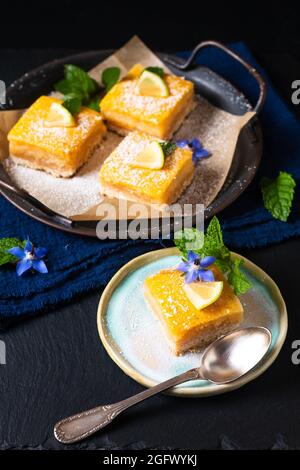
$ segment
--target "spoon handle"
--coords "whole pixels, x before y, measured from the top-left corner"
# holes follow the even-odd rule
[[[195,379],[201,378],[201,374],[199,369],[195,368],[154,386],[124,400],[117,403],[101,406],[82,412],[59,421],[54,428],[54,434],[57,440],[65,444],[72,443],[83,439],[103,428],[107,425],[111,423],[114,418],[129,407],[133,406],[146,399],[176,385]]]

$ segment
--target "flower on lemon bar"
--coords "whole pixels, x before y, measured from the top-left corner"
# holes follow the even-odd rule
[[[214,276],[212,271],[206,268],[212,265],[215,261],[215,257],[211,256],[207,256],[200,258],[194,251],[189,251],[187,261],[181,261],[177,267],[177,270],[182,271],[185,275],[185,282],[188,283],[199,281],[210,282],[214,282]]]
[[[18,246],[11,248],[7,252],[14,256],[20,260],[17,264],[16,268],[16,272],[19,277],[24,273],[30,269],[34,269],[36,271],[40,273],[49,273],[45,263],[42,258],[44,258],[47,252],[47,249],[42,247],[36,247],[36,249],[28,238],[26,242],[24,249]]]
[[[200,160],[203,158],[207,158],[211,155],[209,151],[204,148],[201,142],[198,138],[194,138],[190,141],[186,139],[181,139],[177,141],[176,140],[176,145],[181,148],[187,147],[187,146],[191,148],[192,152],[193,152],[192,159],[195,164]]]

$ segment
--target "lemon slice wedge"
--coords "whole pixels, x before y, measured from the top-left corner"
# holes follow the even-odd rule
[[[144,70],[138,80],[138,86],[140,94],[145,96],[162,97],[168,97],[170,93],[167,85],[163,78],[154,73],[147,70]]]
[[[145,69],[144,66],[138,63],[131,67],[131,68],[128,72],[125,77],[125,79],[138,79],[144,70]]]
[[[200,310],[210,305],[216,301],[220,296],[222,292],[223,288],[223,281],[211,282],[200,282],[185,283],[183,288],[188,298],[197,310]]]
[[[58,103],[52,103],[49,111],[45,121],[44,120],[44,125],[47,127],[74,127],[75,125],[75,121],[72,115],[65,107]]]
[[[130,163],[132,166],[137,167],[151,169],[156,169],[158,170],[163,168],[165,158],[164,153],[162,147],[159,142],[153,141],[142,150]]]

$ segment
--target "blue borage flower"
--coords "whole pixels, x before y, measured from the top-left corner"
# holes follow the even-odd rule
[[[34,269],[36,271],[40,273],[48,273],[48,270],[44,261],[41,259],[45,257],[47,252],[47,248],[39,247],[35,248],[28,238],[27,240],[24,249],[17,246],[12,248],[7,251],[20,260],[17,264],[16,268],[16,272],[19,277],[24,273],[30,269]]]
[[[193,153],[192,158],[193,161],[196,165],[201,158],[206,158],[211,155],[209,151],[204,148],[202,144],[198,138],[195,138],[190,141],[186,139],[181,139],[177,141],[176,140],[176,145],[181,148],[187,147],[187,146],[191,148]]]
[[[212,271],[207,268],[215,262],[216,258],[212,256],[206,256],[201,259],[194,251],[188,251],[188,260],[180,262],[176,269],[185,273],[185,282],[189,283],[197,281],[212,282],[214,281],[214,276]]]

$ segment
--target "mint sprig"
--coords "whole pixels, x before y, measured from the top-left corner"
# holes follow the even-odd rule
[[[61,93],[64,97],[63,106],[73,115],[79,112],[81,106],[91,107],[93,109],[99,112],[101,110],[95,107],[95,102],[96,96],[99,96],[100,89],[98,83],[92,78],[84,70],[77,66],[70,64],[64,65],[64,79],[58,82],[54,86],[55,90]]]
[[[144,70],[151,72],[157,75],[161,78],[165,77],[164,76],[164,72],[163,68],[155,66],[149,66],[150,67],[146,67]]]
[[[251,287],[251,283],[241,269],[240,269],[244,261],[240,260],[232,259],[231,253],[224,243],[220,224],[216,216],[214,216],[208,226],[206,233],[204,234],[196,229],[189,228],[175,233],[174,238],[174,242],[181,253],[183,258],[187,258],[188,251],[193,251],[201,257],[208,256],[214,256],[216,259],[215,263],[222,272],[226,276],[236,295],[241,295],[248,291]]]
[[[79,112],[82,104],[82,99],[76,95],[72,94],[68,94],[70,95],[66,95],[64,100],[63,105],[72,115],[74,115]]]
[[[177,147],[175,143],[171,142],[164,141],[166,142],[159,142],[160,145],[162,149],[165,156],[171,155],[175,150]]]
[[[14,256],[8,253],[8,250],[14,247],[19,246],[20,248],[24,248],[26,241],[21,241],[15,238],[3,238],[1,239],[0,240],[0,266],[10,263],[14,263],[18,261],[18,259]]]
[[[103,70],[101,78],[103,86],[105,87],[105,91],[106,93],[118,82],[120,77],[121,71],[119,67],[110,67]]]
[[[216,259],[216,264],[224,274],[231,270],[231,257],[229,249],[224,245],[223,237],[221,227],[217,217],[213,217],[208,226],[204,239],[204,243],[201,252],[201,256],[214,256]]]
[[[188,251],[193,251],[197,253],[200,251],[203,246],[204,240],[204,233],[194,228],[186,228],[186,229],[175,232],[174,237],[174,243],[181,253],[183,260],[187,260]]]
[[[296,186],[296,182],[290,174],[286,172],[280,172],[277,178],[273,180],[265,177],[261,179],[260,185],[262,193],[264,205],[267,210],[271,213],[273,217],[282,221],[286,222],[291,211],[293,199],[294,199],[294,191]]]
[[[251,282],[249,280],[244,273],[240,270],[240,265],[241,267],[244,263],[245,262],[241,259],[235,259],[232,263],[231,268],[228,274],[228,279],[229,283],[234,287],[235,294],[238,295],[246,293],[252,286]]]
[[[98,112],[102,111],[101,110],[100,105],[101,98],[100,96],[96,96],[96,97],[91,99],[89,103],[89,108],[94,110]]]

